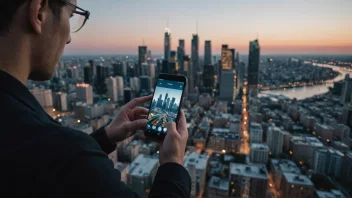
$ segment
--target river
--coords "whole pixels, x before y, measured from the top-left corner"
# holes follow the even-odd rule
[[[311,97],[315,95],[318,95],[326,93],[329,91],[328,87],[333,87],[333,82],[339,81],[344,79],[346,74],[350,74],[350,76],[352,76],[352,72],[350,71],[343,70],[340,68],[332,65],[320,64],[315,64],[314,62],[313,66],[326,67],[332,68],[335,71],[339,72],[340,74],[331,81],[327,81],[325,84],[310,86],[286,89],[281,89],[262,91],[260,92],[259,96],[274,95],[283,95],[287,97],[292,99],[295,98],[299,100],[300,100]]]

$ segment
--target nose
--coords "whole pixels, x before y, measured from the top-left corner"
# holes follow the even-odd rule
[[[71,35],[69,35],[69,39],[66,44],[70,44],[71,42]]]

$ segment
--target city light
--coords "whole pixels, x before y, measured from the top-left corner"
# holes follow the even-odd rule
[[[226,150],[222,150],[222,153],[226,153]]]
[[[77,119],[77,123],[80,123],[82,121],[78,120]]]
[[[54,112],[57,110],[55,109],[51,110]]]
[[[289,152],[291,156],[293,153],[292,151]]]

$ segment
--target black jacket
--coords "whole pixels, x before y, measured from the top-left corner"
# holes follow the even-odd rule
[[[24,85],[16,79],[0,70],[0,189],[1,197],[103,197],[135,197],[136,195],[122,182],[120,172],[114,169],[112,161],[106,156],[116,148],[109,143],[104,129],[99,129],[90,136],[84,133],[62,126],[51,118],[43,109],[34,97]],[[190,197],[191,183],[189,174],[183,166],[169,162],[159,167],[154,183],[149,195],[151,197]]]

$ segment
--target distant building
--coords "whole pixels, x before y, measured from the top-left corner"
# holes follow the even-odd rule
[[[84,83],[88,84],[92,84],[93,82],[93,77],[92,73],[91,68],[90,66],[86,66],[83,68],[84,74]]]
[[[110,99],[111,101],[116,102],[118,101],[118,97],[117,82],[115,78],[111,77],[109,79],[108,77],[106,81],[107,87],[107,95]]]
[[[237,72],[238,70],[237,74],[238,84],[238,89],[243,88],[244,83],[245,69],[245,63],[241,62],[238,65]]]
[[[45,108],[46,107],[52,107],[53,105],[52,90],[50,89],[32,89],[30,91],[37,100],[40,105]]]
[[[315,198],[346,198],[344,194],[340,191],[338,190],[334,190],[326,191],[318,190],[316,191],[315,192]]]
[[[340,175],[342,180],[346,182],[352,182],[352,152],[347,153],[345,156],[344,156],[341,170]]]
[[[179,41],[179,45],[177,49],[177,58],[179,69],[179,71],[182,75],[184,71],[184,64],[183,66],[184,61],[185,51],[185,40],[181,39]]]
[[[291,140],[290,141],[290,154],[292,155],[292,159],[297,162],[301,161],[308,164],[311,168],[313,165],[313,158],[315,150],[316,150],[323,147],[323,145],[316,137],[302,136],[292,136]]]
[[[267,145],[269,146],[271,154],[275,156],[277,156],[282,153],[283,145],[284,134],[283,134],[281,129],[277,127],[269,127],[267,131]]]
[[[219,99],[222,100],[232,103],[235,99],[237,94],[236,87],[236,81],[235,74],[234,70],[223,70],[221,74],[220,83],[220,95]]]
[[[266,164],[268,163],[269,153],[269,148],[268,146],[264,144],[252,143],[250,149],[250,158],[252,163],[261,164]]]
[[[234,133],[229,131],[231,130],[224,128],[213,128],[213,129],[209,138],[209,140],[208,147],[211,148],[216,151],[223,152],[230,152],[235,153],[239,151],[240,143],[240,137],[238,133]]]
[[[350,103],[352,99],[351,97],[352,91],[352,79],[349,74],[346,74],[342,90],[340,101],[343,104]]]
[[[199,39],[198,34],[193,34],[192,37],[191,55],[191,59],[192,71],[193,75],[191,79],[188,79],[189,81],[194,80],[195,85],[198,85],[198,82],[194,79],[196,79],[195,76],[197,73],[201,68],[199,66]]]
[[[344,154],[337,150],[332,148],[328,148],[328,149],[324,148],[320,148],[315,151],[313,165],[313,171],[316,173],[329,175],[333,175],[335,177],[340,177],[340,172],[342,167]]]
[[[212,176],[209,182],[207,190],[208,192],[208,197],[217,198],[227,198],[229,197],[229,193],[230,185],[229,180],[220,178],[215,176]]]
[[[191,57],[189,56],[184,56],[184,74],[187,78],[188,79],[187,83],[188,85],[185,90],[186,95],[190,93],[194,93],[195,92],[194,81],[191,79],[195,78],[193,76],[193,71],[191,67]]]
[[[131,88],[124,88],[124,100],[122,100],[126,103],[127,103],[133,99],[134,98],[134,94]]]
[[[191,191],[191,196],[194,197],[199,195],[202,196],[205,187],[206,181],[206,170],[208,162],[208,158],[210,158],[206,155],[203,155],[192,152],[187,152],[185,155],[184,164],[183,164],[189,173],[191,177],[192,182]]]
[[[206,40],[205,43],[204,59],[204,65],[212,65],[212,51],[211,42],[210,40]]]
[[[281,181],[282,183],[283,173],[292,173],[300,175],[301,173],[300,169],[297,166],[293,161],[284,159],[272,159],[269,161],[269,165],[270,171],[271,172],[273,176],[273,180],[275,184],[275,186],[277,190],[280,189]]]
[[[124,81],[122,76],[116,76],[115,79],[116,79],[118,96],[119,101],[123,101],[124,95]]]
[[[130,165],[130,169],[128,175],[128,186],[136,193],[141,197],[145,197],[146,195],[146,190],[150,190],[152,186],[154,178],[156,174],[158,167],[158,159],[152,158],[152,157],[141,154],[137,156],[137,157]]]
[[[210,94],[208,93],[204,93],[200,95],[199,98],[199,106],[206,108],[210,108],[212,102],[212,98]]]
[[[141,68],[141,76],[147,76],[153,78],[155,77],[155,66],[154,64],[146,63],[142,63]]]
[[[214,90],[215,84],[214,80],[215,69],[213,65],[204,65],[203,76],[203,84],[205,91],[211,94],[212,92],[213,94],[213,88]]]
[[[141,76],[140,78],[141,86],[141,90],[143,90],[147,92],[148,94],[151,93],[152,89],[152,81],[151,77],[147,76]]]
[[[315,126],[316,136],[317,134],[318,138],[325,142],[326,141],[331,141],[333,137],[334,133],[334,128],[333,128],[328,125],[323,124],[319,123],[316,123]]]
[[[54,105],[55,109],[59,110],[60,111],[66,111],[68,110],[67,103],[67,93],[61,92],[56,92],[55,95],[55,103]]]
[[[121,62],[117,62],[119,63],[113,63],[112,66],[113,72],[113,76],[124,76],[124,64]]]
[[[332,141],[331,146],[333,148],[343,153],[347,153],[349,151],[349,147],[345,144],[339,141]]]
[[[165,29],[164,38],[164,60],[169,61],[170,57],[171,45],[171,33],[169,28],[167,28]]]
[[[228,45],[222,45],[221,56],[221,72],[220,72],[222,75],[222,71],[227,70],[233,70],[233,55],[231,51],[232,50],[228,48]]]
[[[93,104],[93,87],[88,84],[77,84],[76,87],[77,100],[83,102],[87,104]]]
[[[126,161],[131,162],[135,160],[135,159],[139,154],[139,146],[138,142],[134,141],[132,142],[123,148],[123,160]]]
[[[258,41],[259,40],[255,40],[250,42],[249,49],[248,69],[248,81],[249,93],[251,93],[251,92],[255,95],[257,94],[259,81],[259,73],[260,53],[260,47]]]
[[[281,182],[280,189],[280,193],[281,197],[290,198],[312,198],[315,188],[314,190],[314,185],[310,179],[306,176],[297,174],[284,172],[283,174],[283,178]]]
[[[230,183],[231,181],[230,197],[266,197],[267,190],[268,186],[268,173],[265,165],[250,165],[234,163],[230,163]]]
[[[263,130],[262,125],[258,123],[252,122],[250,125],[249,129],[250,137],[250,143],[262,143],[263,141]]]
[[[130,86],[132,90],[138,93],[140,91],[141,87],[141,83],[140,78],[136,77],[132,77],[134,78],[130,78]]]

